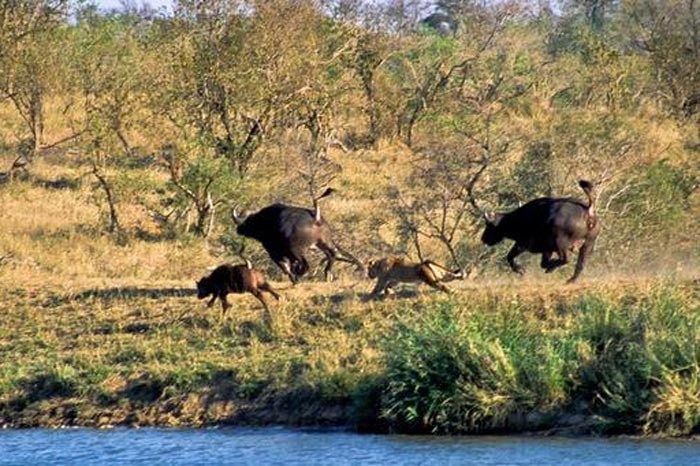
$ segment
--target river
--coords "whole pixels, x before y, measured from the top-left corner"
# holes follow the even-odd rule
[[[79,429],[0,430],[0,465],[63,465],[134,464],[175,466],[189,464],[316,465],[380,465],[393,464],[426,466],[431,465],[585,465],[700,465],[700,442],[684,440],[666,441],[661,440],[529,437],[439,437],[384,435],[362,435],[340,431],[317,431],[274,428],[164,429],[120,429],[105,430]]]

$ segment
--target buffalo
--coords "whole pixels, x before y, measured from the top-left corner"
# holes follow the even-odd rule
[[[577,262],[573,276],[567,282],[572,283],[576,281],[584,267],[587,256],[592,253],[595,241],[600,231],[600,225],[595,209],[595,196],[593,184],[585,180],[580,180],[579,185],[588,197],[588,203],[575,198],[554,198],[548,197],[535,199],[508,213],[485,214],[486,226],[481,239],[488,246],[496,245],[506,238],[514,240],[514,244],[507,256],[507,260],[512,269],[519,274],[525,273],[521,265],[515,262],[516,257],[526,251],[542,254],[541,267],[548,273],[569,262],[569,253],[579,249]],[[557,259],[553,259],[553,253],[557,253]]]
[[[265,321],[270,322],[269,308],[262,292],[270,293],[278,301],[281,296],[267,282],[263,274],[254,268],[250,262],[246,260],[246,263],[237,265],[225,264],[218,267],[209,275],[196,282],[198,299],[203,299],[212,296],[207,306],[212,307],[217,298],[221,300],[223,318],[227,310],[231,305],[226,298],[229,293],[250,293],[261,302],[265,310]]]
[[[239,214],[235,208],[232,215],[237,225],[237,234],[259,241],[272,259],[294,284],[310,269],[307,257],[308,251],[313,248],[320,250],[327,257],[324,272],[326,280],[331,279],[332,266],[336,260],[352,263],[364,270],[364,265],[358,260],[334,242],[330,226],[321,215],[317,201],[334,191],[329,188],[325,193],[314,200],[314,209],[300,207],[277,203],[268,206],[254,213],[246,215]]]

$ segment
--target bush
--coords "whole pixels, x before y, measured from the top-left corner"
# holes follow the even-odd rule
[[[382,415],[393,429],[409,432],[465,433],[554,427],[572,415],[587,415],[588,427],[603,433],[665,433],[673,435],[693,433],[700,425],[700,345],[697,316],[688,310],[688,301],[671,288],[653,293],[649,298],[616,300],[585,296],[566,306],[567,314],[545,322],[532,317],[532,310],[515,303],[494,302],[482,308],[457,309],[454,302],[445,302],[418,309],[419,314],[399,319],[383,343],[386,380],[382,400]],[[534,413],[537,426],[521,420]]]
[[[400,321],[384,343],[386,369],[388,381],[383,404],[383,414],[396,428],[413,432],[480,432],[508,428],[512,415],[535,410],[550,411],[564,400],[566,381],[561,375],[571,349],[567,341],[547,341],[544,334],[521,316],[509,315],[507,319],[501,320],[492,316],[481,318],[476,313],[469,316],[469,323],[465,322],[466,315],[460,316],[452,303],[444,303],[420,312],[425,314],[414,322]]]

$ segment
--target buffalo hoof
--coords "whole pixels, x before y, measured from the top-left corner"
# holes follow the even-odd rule
[[[523,275],[525,274],[525,268],[521,266],[517,266],[513,268],[514,272],[522,276]]]

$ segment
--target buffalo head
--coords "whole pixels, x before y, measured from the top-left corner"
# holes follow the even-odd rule
[[[503,214],[485,213],[484,218],[486,226],[481,238],[482,242],[490,246],[496,245],[504,239],[504,235],[499,226],[500,223],[503,217]]]
[[[232,211],[232,217],[234,222],[237,226],[237,233],[245,236],[249,236],[252,234],[251,225],[246,221],[250,215],[249,211],[245,210],[242,212],[238,212],[238,207],[234,207]]]

